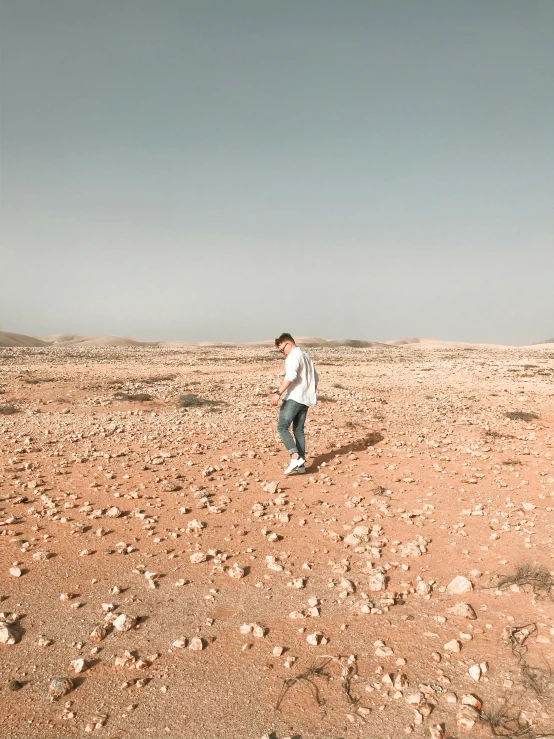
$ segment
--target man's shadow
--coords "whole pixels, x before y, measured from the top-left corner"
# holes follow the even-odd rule
[[[352,453],[364,451],[382,441],[385,437],[379,432],[372,432],[362,439],[352,442],[339,448],[320,455],[314,458],[311,462],[310,466],[305,468],[307,472],[314,472],[324,462],[328,463],[338,456],[343,456]]]

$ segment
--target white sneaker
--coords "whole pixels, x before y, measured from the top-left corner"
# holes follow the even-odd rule
[[[288,467],[287,468],[284,472],[285,475],[289,475],[292,472],[296,470],[300,467],[304,465],[305,461],[303,458],[300,457],[296,459],[291,459],[291,460]]]
[[[306,468],[303,466],[301,466],[296,468],[296,473],[298,474],[302,474],[306,473]]]

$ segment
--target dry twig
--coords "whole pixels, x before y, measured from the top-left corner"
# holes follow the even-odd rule
[[[290,678],[285,679],[274,710],[280,710],[281,705],[289,690],[295,685],[300,682],[307,682],[318,706],[325,706],[325,699],[321,697],[318,687],[314,680],[318,677],[328,681],[332,678],[332,675],[325,671],[325,668],[334,663],[340,666],[342,682],[341,681],[342,690],[350,704],[357,704],[360,700],[351,695],[351,680],[357,673],[357,668],[355,662],[331,655],[320,655],[314,659],[311,666],[304,672]],[[321,664],[317,663],[322,660]]]

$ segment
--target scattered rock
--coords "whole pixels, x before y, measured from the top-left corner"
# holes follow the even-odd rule
[[[470,604],[463,602],[458,602],[453,606],[447,609],[446,612],[449,615],[464,618],[471,620],[475,620],[477,617],[475,611]]]
[[[473,590],[473,586],[470,580],[464,576],[458,575],[448,584],[447,588],[447,592],[450,594],[462,595],[472,591]]]
[[[121,632],[125,632],[135,627],[137,623],[137,618],[126,614],[120,614],[113,622],[114,628]]]
[[[16,630],[11,627],[11,626],[4,622],[0,622],[0,644],[13,645],[19,642],[20,638]]]
[[[460,641],[454,639],[444,644],[444,650],[447,651],[455,653],[459,653],[461,650],[461,645]]]
[[[72,691],[74,687],[73,681],[68,677],[54,677],[50,682],[48,690],[51,701],[55,701]]]

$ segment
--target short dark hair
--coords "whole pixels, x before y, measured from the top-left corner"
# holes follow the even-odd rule
[[[275,343],[276,347],[285,342],[288,341],[295,343],[294,339],[291,335],[290,333],[282,333],[279,337],[275,339]]]

